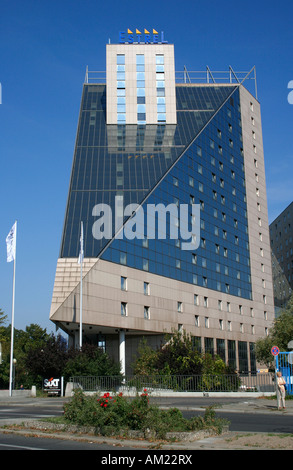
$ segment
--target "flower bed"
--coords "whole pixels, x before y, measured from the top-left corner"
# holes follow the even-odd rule
[[[122,432],[127,433],[135,431],[140,431],[144,436],[160,438],[166,438],[167,433],[174,432],[185,432],[210,430],[219,435],[227,424],[226,420],[216,417],[213,407],[208,407],[205,411],[204,416],[197,416],[191,419],[185,419],[180,411],[176,408],[171,408],[168,410],[162,410],[158,407],[150,404],[147,388],[142,393],[131,400],[124,397],[122,393],[112,395],[108,392],[101,396],[96,395],[92,396],[87,396],[80,390],[76,390],[73,397],[69,403],[64,406],[64,419],[66,423],[81,426],[89,426],[94,428],[98,434],[109,435],[116,435]]]

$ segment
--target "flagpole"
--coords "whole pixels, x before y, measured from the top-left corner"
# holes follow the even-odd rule
[[[81,228],[80,247],[80,336],[79,341],[80,349],[82,349],[82,278],[83,258],[83,222],[81,222]]]
[[[11,342],[10,363],[10,368],[9,389],[9,395],[11,398],[12,394],[12,390],[13,370],[13,361],[14,341],[14,315],[15,295],[15,282],[16,262],[16,244],[17,224],[17,220],[15,223],[15,247],[14,258],[13,279],[13,283],[12,304],[12,311],[11,332]]]

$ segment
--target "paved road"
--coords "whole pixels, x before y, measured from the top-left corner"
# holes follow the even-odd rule
[[[0,450],[25,449],[60,450],[58,449],[95,450],[103,451],[112,450],[135,450],[138,446],[140,450],[149,448],[149,443],[129,441],[116,442],[110,439],[86,439],[82,442],[75,437],[63,435],[63,439],[58,439],[52,434],[49,439],[20,435],[4,433],[3,425],[20,422],[26,419],[39,419],[62,414],[64,404],[68,399],[54,397],[46,399],[25,399],[19,400],[10,398],[0,401]],[[293,433],[293,402],[288,400],[286,411],[278,411],[276,401],[267,399],[235,398],[231,397],[223,398],[212,397],[180,398],[169,397],[165,398],[153,399],[159,406],[168,408],[173,407],[179,408],[186,417],[203,414],[205,406],[216,405],[216,414],[230,420],[230,431],[274,433]]]
[[[53,450],[59,451],[60,450],[66,450],[106,451],[104,450],[111,451],[118,449],[129,450],[133,450],[133,447],[117,445],[113,445],[93,442],[94,441],[81,441],[70,439],[55,439],[51,437],[47,438],[43,437],[36,437],[20,435],[13,433],[10,434],[6,432],[4,433],[0,431],[0,450],[40,450],[44,451],[48,450],[52,451]]]

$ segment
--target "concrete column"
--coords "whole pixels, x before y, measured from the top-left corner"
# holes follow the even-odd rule
[[[124,330],[120,330],[119,333],[119,359],[121,366],[121,371],[122,375],[125,375],[126,370],[125,351],[125,332]]]

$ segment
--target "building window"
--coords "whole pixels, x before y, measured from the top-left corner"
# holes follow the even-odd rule
[[[207,309],[208,305],[208,297],[204,297],[204,307],[206,307]]]
[[[127,303],[125,302],[121,302],[121,316],[127,316]]]
[[[205,328],[209,328],[209,317],[205,317]]]
[[[199,298],[198,294],[194,294],[194,305],[199,305]]]
[[[120,252],[120,264],[122,264],[126,265],[127,257],[125,252]]]
[[[126,291],[127,289],[127,278],[122,276],[121,277],[121,290]]]
[[[117,124],[126,124],[126,113],[125,90],[125,55],[122,54],[118,54],[117,57],[117,111]]]
[[[149,263],[147,259],[143,259],[143,270],[148,271],[149,267]]]
[[[177,311],[181,313],[183,312],[183,306],[182,302],[178,301],[177,304]]]
[[[144,319],[149,320],[150,318],[150,307],[148,306],[144,306]]]
[[[150,287],[148,282],[144,282],[144,295],[150,295]]]
[[[166,123],[166,113],[165,90],[165,83],[164,54],[156,54],[156,78],[157,100],[157,123]]]
[[[223,320],[221,319],[219,319],[219,326],[220,330],[223,330],[224,328],[223,324]]]
[[[136,67],[137,89],[137,124],[142,125],[146,124],[146,115],[145,92],[145,60],[143,54],[136,54]]]
[[[195,315],[195,326],[198,327],[200,326],[199,321],[199,316],[197,315]]]

